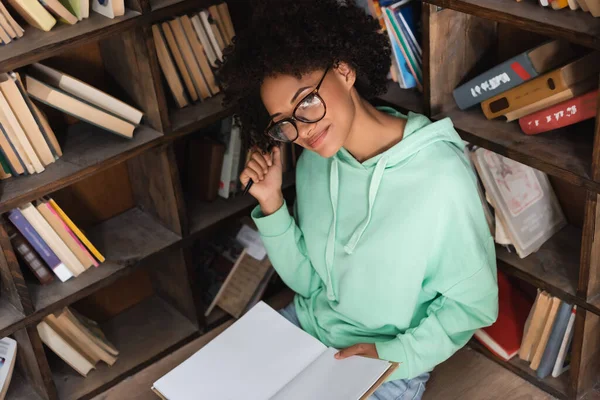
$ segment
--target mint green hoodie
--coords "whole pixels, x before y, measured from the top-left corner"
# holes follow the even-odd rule
[[[483,213],[476,187],[476,178],[463,152],[463,143],[448,118],[434,123],[422,115],[409,113],[407,117],[390,108],[380,107],[384,111],[407,120],[403,139],[390,149],[362,163],[358,162],[343,148],[332,158],[326,159],[313,152],[304,151],[297,165],[295,219],[290,215],[286,206],[268,216],[262,215],[258,206],[252,213],[274,267],[287,285],[296,292],[295,305],[303,329],[327,345],[340,349],[359,343],[375,343],[380,358],[402,363],[390,379],[411,378],[432,369],[466,344],[476,329],[492,324],[497,316],[497,292],[495,246]]]

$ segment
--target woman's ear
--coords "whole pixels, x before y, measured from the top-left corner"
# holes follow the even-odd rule
[[[339,74],[342,81],[348,88],[353,87],[356,80],[356,73],[354,69],[348,64],[344,62],[340,62],[335,69],[338,74]]]

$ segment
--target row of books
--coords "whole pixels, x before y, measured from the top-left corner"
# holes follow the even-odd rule
[[[390,70],[391,79],[405,89],[417,87],[421,91],[423,87],[422,51],[419,41],[420,37],[417,27],[420,17],[421,3],[413,0],[358,0],[357,4],[363,8],[373,17],[379,21],[382,29],[389,37],[392,48],[392,60]]]
[[[569,369],[576,307],[550,295],[546,292],[538,289],[534,302],[518,287],[512,284],[506,275],[499,271],[498,276],[499,300],[499,310],[498,319],[492,326],[478,330],[474,336],[478,340],[493,353],[505,361],[512,359],[518,354],[519,358],[529,363],[530,368],[535,371],[538,378],[543,379],[551,375],[556,378]]]
[[[0,44],[5,45],[11,43],[14,39],[18,39],[23,37],[25,31],[17,21],[13,17],[9,11],[0,0]]]
[[[12,72],[0,74],[0,162],[2,166],[0,170],[0,179],[6,179],[12,176],[26,175],[43,172],[47,166],[55,162],[62,154],[62,149],[50,125],[46,116],[32,100],[33,99],[82,120],[129,139],[133,137],[133,132],[140,122],[143,115],[141,111],[75,78],[50,67],[37,63],[29,67],[23,81],[18,73]]]
[[[585,12],[589,12],[595,17],[600,17],[600,1],[596,0],[539,0],[539,4],[544,7],[548,7],[557,10],[568,8],[571,10],[577,10],[581,9]]]
[[[65,24],[73,25],[90,16],[90,8],[94,11],[109,18],[113,18],[124,15],[125,11],[125,7],[124,0],[15,0],[8,0],[9,5],[30,25],[35,28],[45,31],[49,31],[57,24],[57,20]]]
[[[106,261],[104,257],[89,240],[86,236],[53,199],[45,198],[34,203],[29,203],[8,212],[7,216],[10,223],[5,224],[12,245],[18,257],[43,285],[52,282],[55,274],[62,283],[77,276],[93,266],[98,267],[100,263]]]
[[[110,366],[117,362],[119,351],[114,345],[110,343],[96,322],[78,313],[70,307],[66,307],[59,312],[46,316],[37,326],[37,330],[43,343],[76,371],[84,377],[101,361]]]
[[[184,15],[162,23],[153,25],[152,29],[154,41],[160,66],[177,106],[181,108],[199,100],[204,100],[213,96],[220,92],[213,70],[223,58],[223,49],[232,44],[235,33],[226,2],[191,15]]]
[[[7,394],[16,362],[17,342],[13,339],[9,337],[0,339],[0,400],[4,400]]]
[[[464,110],[479,103],[487,120],[505,116],[507,121],[519,120],[520,127],[525,134],[537,134],[569,125],[595,117],[598,82],[597,76],[600,71],[600,53],[595,51],[579,58],[570,43],[560,40],[552,40],[518,55],[477,76],[454,90],[453,95],[458,107]]]
[[[549,239],[567,225],[567,221],[548,178],[545,173],[485,149],[467,145],[464,152],[470,160],[480,180],[478,188],[484,212],[491,232],[497,244],[508,247],[509,251],[514,248],[519,257],[524,258],[536,251]]]

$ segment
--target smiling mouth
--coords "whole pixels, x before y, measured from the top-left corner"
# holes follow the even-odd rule
[[[327,133],[330,127],[331,126],[328,126],[320,132],[313,138],[309,141],[309,145],[312,147],[319,142],[322,137]]]

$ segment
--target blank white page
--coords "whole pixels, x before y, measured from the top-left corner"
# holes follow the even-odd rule
[[[283,316],[261,301],[239,320],[208,344],[179,366],[154,383],[154,387],[169,400],[196,400],[200,399],[221,400],[268,400],[327,349],[323,344],[288,321]]]
[[[387,370],[391,366],[388,361],[355,356],[342,360],[337,360],[334,356],[337,350],[330,348],[325,352],[312,364],[296,377],[271,399],[276,400],[359,400]]]

